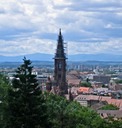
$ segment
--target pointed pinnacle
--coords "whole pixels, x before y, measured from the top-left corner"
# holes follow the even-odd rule
[[[59,34],[61,37],[61,27],[59,30]]]

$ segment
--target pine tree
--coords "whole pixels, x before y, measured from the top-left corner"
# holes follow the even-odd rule
[[[7,114],[6,116],[7,112],[6,114],[7,102],[7,96],[8,90],[10,86],[8,79],[6,78],[7,77],[1,74],[0,75],[0,128],[4,128],[6,121]]]
[[[31,62],[30,60],[26,60],[26,58],[24,58],[24,63],[17,69],[15,77],[12,83],[11,89],[9,90],[8,97],[8,118],[7,127],[10,128],[46,128],[46,118],[47,120],[46,112],[46,108],[45,99],[40,89],[39,88],[38,83],[36,77],[36,75],[32,74],[32,71],[33,67],[31,66]]]

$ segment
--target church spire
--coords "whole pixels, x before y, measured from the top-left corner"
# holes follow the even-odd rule
[[[66,59],[67,59],[65,55],[64,48],[63,35],[62,37],[61,29],[59,29],[59,33],[58,37],[57,46],[56,53],[54,59],[55,60],[54,63],[55,67],[54,68],[54,79],[56,82],[56,84],[59,88],[59,92],[62,94],[60,95],[64,94],[67,94],[68,90],[68,88],[66,80]]]
[[[61,27],[59,30],[59,36],[62,36],[61,31]]]
[[[63,37],[61,31],[61,29],[59,29],[58,41],[57,46],[55,57],[56,58],[64,58],[65,59],[64,46]]]

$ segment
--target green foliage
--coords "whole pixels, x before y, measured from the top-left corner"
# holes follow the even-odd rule
[[[79,86],[82,87],[91,87],[91,83],[89,82],[84,81],[80,83]]]
[[[99,109],[104,110],[118,110],[120,109],[116,106],[112,104],[108,104]]]
[[[24,58],[24,64],[23,64],[17,69],[15,77],[13,81],[12,80],[12,85],[8,93],[8,117],[7,126],[5,127],[14,128],[39,128],[41,127],[46,128],[46,117],[47,119],[46,112],[46,106],[44,97],[41,91],[39,90],[37,81],[36,76],[37,75],[33,75],[32,72],[33,66],[32,68],[30,60],[26,60],[26,58]]]
[[[47,103],[48,110],[47,108],[48,114],[48,121],[50,125],[50,128],[118,128],[122,125],[122,121],[110,121],[110,122],[105,120],[101,118],[100,117],[97,113],[89,108],[81,106],[79,103],[74,101],[72,102],[67,101],[65,98],[55,95],[47,93],[45,93],[45,96],[47,100],[46,99]]]
[[[111,122],[110,120],[109,127],[110,128],[122,128],[122,119],[121,121],[117,120],[112,120]]]
[[[45,93],[47,104],[48,109],[47,110],[48,116],[48,120],[51,128],[64,128],[66,124],[66,117],[67,119],[66,114],[65,108],[68,104],[68,102],[65,98],[58,96],[57,96],[53,94],[51,94]]]
[[[88,78],[87,77],[86,82],[89,82],[91,80]]]
[[[122,82],[122,80],[115,80],[116,85],[117,84],[121,84]]]
[[[7,92],[9,87],[9,83],[6,77],[2,75],[0,75],[0,101],[3,102],[4,102],[5,98],[6,100]]]
[[[8,81],[5,76],[1,75],[0,76],[0,128],[4,127],[6,119],[5,120],[6,116],[6,111],[5,110],[7,106],[7,100],[6,102],[7,96],[8,93],[7,93],[10,86]]]
[[[90,109],[85,107],[80,107],[82,106],[78,103],[73,101],[74,102],[70,102],[65,99],[66,98],[61,97],[51,94],[46,94],[47,103],[48,111],[48,116],[49,114],[48,120],[51,128],[101,128],[101,127],[105,128],[104,125],[105,125],[104,120],[100,118],[100,117],[97,113]]]

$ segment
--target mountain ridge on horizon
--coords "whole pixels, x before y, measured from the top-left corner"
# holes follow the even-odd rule
[[[72,55],[68,55],[68,61],[122,61],[122,55],[105,54],[104,54],[76,54]],[[32,61],[53,61],[54,55],[52,54],[36,53],[32,54],[23,55],[15,56],[6,56],[0,55],[0,62],[21,62],[23,60],[24,56],[28,59],[30,59]]]

